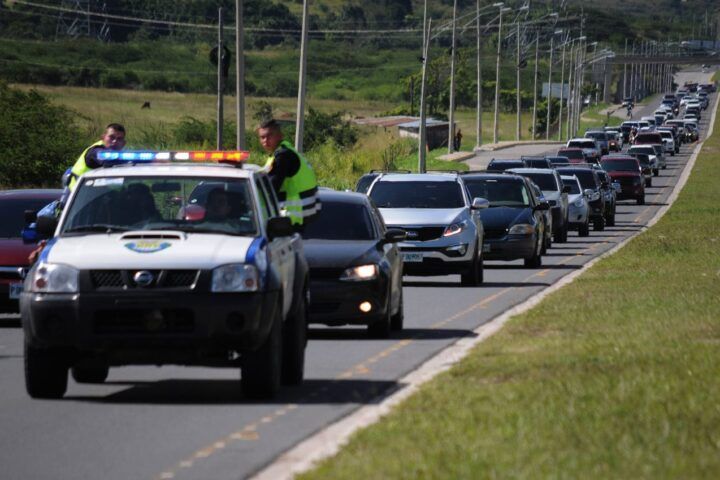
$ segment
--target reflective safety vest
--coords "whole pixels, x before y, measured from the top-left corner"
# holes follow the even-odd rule
[[[291,151],[297,155],[300,161],[300,167],[297,173],[291,177],[285,178],[278,193],[281,208],[284,209],[294,225],[301,225],[310,217],[316,214],[320,209],[320,204],[317,197],[317,182],[316,177],[312,168],[307,161],[289,142],[284,140],[280,143],[279,148],[283,147]],[[270,169],[275,159],[274,155],[269,157],[265,165],[265,169]]]
[[[92,148],[104,146],[103,141],[98,141],[85,149],[80,155],[73,166],[70,173],[71,177],[70,181],[69,186],[70,191],[73,191],[75,187],[80,176],[93,169],[89,168],[85,161],[85,157],[89,150],[93,149]]]

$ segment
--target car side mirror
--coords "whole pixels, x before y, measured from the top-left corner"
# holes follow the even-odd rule
[[[58,225],[58,220],[53,216],[38,216],[36,222],[36,229],[37,233],[40,238],[49,238],[53,236]]]
[[[550,206],[548,202],[546,201],[542,201],[536,205],[534,209],[537,210],[542,211],[549,210]]]
[[[562,193],[564,193],[569,194],[572,190],[571,186],[567,185],[564,185],[562,189]]]
[[[487,199],[479,197],[474,197],[471,206],[472,211],[473,210],[480,210],[489,208],[490,203]]]
[[[39,240],[35,222],[33,222],[27,226],[22,229],[21,233],[21,237],[24,244],[36,244]]]
[[[273,217],[268,220],[267,227],[267,233],[269,240],[272,240],[279,237],[284,237],[293,235],[295,232],[292,225],[291,219],[288,217]]]
[[[383,240],[386,243],[395,243],[404,241],[407,237],[406,231],[399,229],[388,229],[385,233]]]

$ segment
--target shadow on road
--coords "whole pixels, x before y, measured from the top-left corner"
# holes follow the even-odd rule
[[[19,316],[15,317],[16,318],[8,317],[0,318],[0,329],[11,328],[20,328],[21,326],[21,320]]]
[[[260,401],[247,398],[241,393],[239,376],[237,380],[219,379],[172,379],[153,382],[115,382],[110,384],[129,385],[127,389],[112,394],[91,396],[85,395],[66,396],[65,401],[111,404],[180,405],[222,405],[245,404],[377,404],[386,396],[403,387],[401,383],[393,381],[345,379],[307,379],[300,387],[284,387],[274,399]]]
[[[440,340],[460,338],[477,335],[473,331],[461,329],[442,329],[406,328],[399,332],[393,332],[390,337],[389,340],[410,339]],[[367,328],[336,328],[329,327],[325,328],[311,328],[309,331],[309,340],[330,340],[334,341],[343,340],[369,340]]]

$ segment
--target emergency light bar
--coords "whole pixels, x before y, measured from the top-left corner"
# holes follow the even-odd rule
[[[111,150],[100,150],[97,155],[98,159],[111,164],[127,162],[130,163],[161,163],[174,161],[181,162],[232,163],[240,163],[246,160],[249,156],[249,151],[155,151],[123,150],[119,151]]]

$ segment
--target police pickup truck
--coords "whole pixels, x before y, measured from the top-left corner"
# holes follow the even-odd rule
[[[300,384],[303,378],[306,340],[306,305],[308,297],[308,271],[300,236],[293,231],[289,218],[281,215],[270,180],[256,166],[242,166],[248,152],[105,152],[100,155],[110,168],[100,168],[83,175],[59,218],[38,217],[37,228],[40,235],[53,236],[26,277],[20,302],[25,341],[25,376],[27,392],[33,398],[60,398],[66,393],[68,370],[78,383],[99,383],[105,381],[110,367],[125,365],[193,365],[241,368],[241,390],[250,397],[272,397],[282,384]]]

